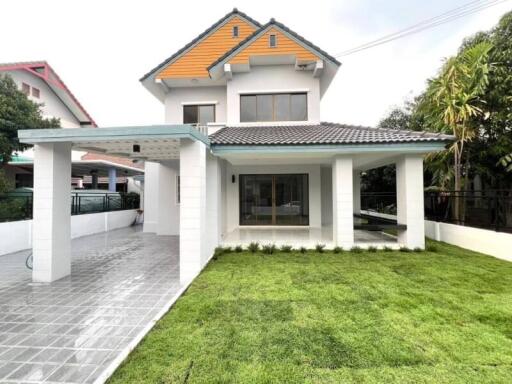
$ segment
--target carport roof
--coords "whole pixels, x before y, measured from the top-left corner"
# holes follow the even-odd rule
[[[18,130],[18,136],[21,143],[32,144],[68,142],[73,144],[73,149],[95,152],[124,157],[154,161],[179,158],[179,139],[189,139],[202,142],[209,147],[209,138],[191,125],[187,124],[180,125],[161,125],[95,128],[42,129]],[[139,144],[140,151],[135,153],[132,145]]]

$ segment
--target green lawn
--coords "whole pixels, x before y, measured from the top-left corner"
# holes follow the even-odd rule
[[[172,309],[155,327],[112,377],[110,383],[426,383],[512,383],[512,264],[445,244],[434,243],[437,250],[428,252],[326,253],[279,253],[271,255],[240,253],[224,254],[211,262]]]

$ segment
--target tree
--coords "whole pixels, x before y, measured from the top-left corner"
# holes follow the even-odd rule
[[[17,130],[24,129],[55,128],[61,127],[59,119],[44,119],[40,110],[41,105],[29,100],[25,94],[18,90],[16,85],[12,78],[8,75],[0,76],[0,164],[9,162],[13,153],[24,150],[31,146],[19,142],[17,136]]]
[[[487,117],[488,114],[485,109],[485,102],[482,98],[488,84],[488,77],[490,66],[488,59],[492,46],[489,42],[483,41],[464,50],[458,55],[447,60],[436,78],[430,80],[426,91],[419,105],[419,110],[423,112],[428,126],[434,130],[451,134],[456,137],[449,149],[453,156],[453,172],[454,190],[460,191],[462,186],[463,169],[462,165],[464,160],[469,166],[469,156],[465,152],[465,145],[477,135],[479,127],[475,123],[476,117]],[[460,219],[459,213],[460,209],[457,197],[454,203],[454,215],[456,220]]]

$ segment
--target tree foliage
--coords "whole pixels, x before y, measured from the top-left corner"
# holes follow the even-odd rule
[[[60,127],[60,123],[59,119],[44,119],[40,110],[40,105],[28,99],[26,95],[19,90],[11,77],[7,75],[0,76],[0,163],[5,163],[9,161],[13,153],[24,150],[31,146],[19,142],[17,136],[17,131],[21,129],[55,128]]]

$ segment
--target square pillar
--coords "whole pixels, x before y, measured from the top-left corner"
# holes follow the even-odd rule
[[[207,257],[206,234],[206,226],[205,222],[206,216],[206,146],[201,142],[195,141],[188,139],[180,139],[180,186],[181,190],[180,205],[180,281],[183,285],[189,282],[199,273]]]
[[[117,175],[116,168],[109,168],[108,171],[108,190],[111,192],[116,192],[117,180]]]
[[[361,210],[361,173],[358,171],[354,171],[353,176],[353,195],[354,199],[353,208],[353,212],[356,214],[360,214]]]
[[[220,159],[210,153],[207,153],[206,160],[206,226],[207,230],[206,232],[207,248],[202,263],[205,264],[213,253],[215,248],[220,244],[221,240],[222,214],[221,210],[222,202],[221,186],[222,186]]]
[[[178,171],[179,166],[177,161],[170,161],[164,163],[158,164],[158,181],[157,202],[158,206],[157,215],[156,235],[179,235],[179,205],[177,199],[177,192],[176,188]]]
[[[351,157],[347,156],[338,156],[334,158],[332,167],[333,201],[333,238],[335,245],[348,249],[352,247],[354,243],[353,198],[353,161]]]
[[[143,232],[157,233],[158,213],[159,170],[159,163],[146,161],[145,163],[144,186],[144,195],[143,193],[144,201],[144,215]]]
[[[397,218],[398,224],[405,224],[408,228],[403,231],[399,231],[398,238],[398,242],[402,245],[410,249],[419,248],[423,249],[425,245],[424,212],[423,162],[423,157],[420,155],[405,155],[399,159],[396,165],[397,210]]]
[[[71,147],[71,143],[46,143],[34,145],[34,179],[32,240],[33,256],[33,282],[51,282],[71,274]]]

